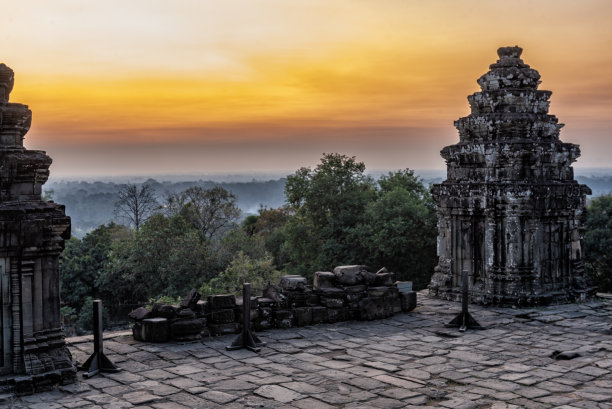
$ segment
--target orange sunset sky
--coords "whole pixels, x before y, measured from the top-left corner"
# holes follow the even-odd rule
[[[16,78],[11,101],[28,104],[33,112],[33,125],[25,140],[27,148],[44,150],[55,159],[51,171],[54,176],[99,176],[292,170],[316,164],[324,151],[356,155],[370,169],[444,169],[439,149],[459,140],[452,121],[469,113],[466,96],[479,90],[476,80],[497,58],[497,47],[517,44],[524,48],[522,58],[542,75],[541,89],[553,90],[550,112],[566,125],[560,136],[564,141],[580,144],[583,153],[576,167],[609,167],[612,145],[612,0],[551,1],[290,0],[164,0],[46,1],[2,1],[0,17],[0,60],[15,70]]]

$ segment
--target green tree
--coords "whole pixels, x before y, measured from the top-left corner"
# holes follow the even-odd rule
[[[365,165],[352,157],[333,153],[324,155],[316,169],[302,168],[287,178],[286,191],[287,202],[296,215],[287,224],[285,228],[287,243],[285,247],[289,252],[291,261],[287,266],[295,272],[310,275],[316,270],[329,269],[338,264],[356,263],[364,259],[365,250],[352,231],[363,221],[367,204],[376,198],[375,185],[372,179],[365,174]]]
[[[258,215],[252,215],[248,217],[243,221],[242,228],[250,237],[259,238],[263,241],[266,251],[272,255],[275,265],[279,270],[289,261],[287,254],[285,243],[287,239],[285,231],[285,226],[293,216],[291,210],[287,206],[279,208],[272,209],[261,207]]]
[[[98,278],[107,268],[110,261],[110,254],[113,241],[121,237],[126,237],[130,234],[125,227],[111,223],[99,227],[86,235],[83,240],[73,237],[66,242],[66,246],[62,256],[60,270],[60,287],[62,303],[67,306],[72,307],[78,313],[81,309],[86,296],[95,297],[100,296]]]
[[[605,195],[593,199],[587,209],[586,224],[585,222],[586,231],[584,240],[585,250],[585,266],[587,270],[596,283],[600,292],[612,292],[612,195]]]
[[[172,217],[156,214],[148,220],[130,241],[115,244],[112,251],[112,258],[108,271],[98,279],[105,290],[105,295],[123,303],[141,303],[153,297],[166,296],[176,297],[185,295],[189,290],[214,276],[217,272],[212,267],[212,249],[208,241],[203,239],[199,231],[195,229],[180,215]]]
[[[436,255],[437,220],[434,203],[428,190],[412,170],[406,169],[383,176],[378,181],[379,186],[377,199],[369,203],[366,210],[366,222],[358,228],[359,235],[367,244],[369,252],[368,264],[378,266],[385,266],[390,271],[395,272],[398,280],[413,281],[415,289],[425,288],[429,281],[437,260]]]
[[[251,283],[252,294],[261,294],[263,290],[268,283],[277,283],[280,279],[281,273],[274,269],[273,260],[269,255],[264,255],[264,257],[259,259],[253,259],[243,252],[239,251],[224,271],[216,277],[205,283],[200,287],[200,292],[207,295],[214,294],[233,294],[240,295],[242,292],[242,287],[243,283]]]

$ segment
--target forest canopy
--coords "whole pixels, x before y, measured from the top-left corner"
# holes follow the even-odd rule
[[[143,304],[161,297],[172,300],[184,295],[193,287],[209,293],[239,291],[241,282],[247,278],[263,288],[267,281],[277,282],[281,274],[299,274],[311,279],[315,271],[329,271],[338,265],[365,264],[376,270],[383,267],[396,273],[397,280],[411,280],[417,289],[426,287],[436,261],[436,216],[430,192],[421,179],[408,169],[387,173],[376,180],[366,174],[365,165],[354,157],[337,154],[324,154],[316,168],[302,168],[286,178],[285,191],[286,203],[277,207],[260,207],[257,213],[242,219],[236,196],[222,186],[190,186],[183,191],[169,195],[145,218],[136,220],[128,214],[117,220],[128,225],[112,223],[100,225],[81,239],[74,237],[67,242],[61,266],[61,287],[64,313],[85,323],[88,310],[84,304],[88,297],[101,298],[112,316],[123,305]]]

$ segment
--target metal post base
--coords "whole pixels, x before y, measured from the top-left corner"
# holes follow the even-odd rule
[[[243,328],[241,332],[230,346],[226,346],[226,351],[235,350],[243,348],[246,348],[254,352],[259,352],[260,348],[258,347],[266,345],[250,330],[250,301],[251,287],[250,283],[243,283]]]
[[[101,372],[115,373],[120,371],[121,369],[115,366],[103,353],[103,329],[102,306],[101,300],[93,300],[93,321],[94,343],[94,352],[86,361],[83,365],[78,367],[78,371],[86,371],[84,377],[89,378],[94,376]]]
[[[94,352],[87,360],[83,365],[78,367],[78,371],[87,371],[83,375],[84,377],[89,378],[94,376],[101,372],[115,373],[121,371],[121,369],[117,367],[102,353],[98,353]]]
[[[480,325],[471,315],[469,312],[464,312],[462,311],[452,320],[444,326],[448,328],[454,327],[455,328],[459,328],[459,331],[463,332],[469,329],[484,330],[485,328]]]
[[[459,328],[460,332],[464,332],[468,329],[474,329],[481,330],[485,329],[474,319],[468,311],[468,296],[469,298],[468,290],[469,278],[467,270],[462,270],[462,310],[455,318],[445,325],[445,327],[452,327]]]

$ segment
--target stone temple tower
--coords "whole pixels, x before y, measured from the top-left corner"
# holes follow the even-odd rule
[[[64,206],[41,200],[41,187],[47,181],[52,160],[42,151],[28,150],[23,147],[24,136],[30,128],[32,113],[26,105],[7,102],[14,83],[14,72],[4,64],[0,64],[0,320],[1,324],[0,343],[0,391],[9,390],[25,393],[47,389],[51,384],[59,382],[66,383],[74,379],[77,373],[65,344],[60,315],[59,274],[59,256],[64,247],[64,241],[70,237],[70,219],[65,215]]]
[[[555,116],[548,114],[550,91],[538,90],[540,74],[520,59],[522,49],[517,46],[498,48],[499,60],[490,66],[490,71],[477,79],[482,91],[469,96],[471,114],[456,121],[455,125],[459,132],[459,143],[444,148],[440,153],[447,163],[447,180],[433,187],[433,195],[438,207],[438,250],[439,262],[429,285],[430,293],[446,299],[460,300],[461,270],[469,271],[469,290],[471,302],[508,305],[532,305],[568,302],[584,298],[594,291],[583,269],[582,219],[589,187],[576,183],[571,165],[580,155],[579,146],[559,141],[561,125]]]

